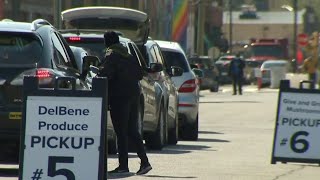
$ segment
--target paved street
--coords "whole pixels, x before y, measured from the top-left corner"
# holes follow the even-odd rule
[[[183,179],[218,180],[298,180],[302,179],[311,180],[316,180],[320,177],[319,164],[313,164],[291,163],[283,164],[278,162],[277,164],[271,164],[271,160],[278,93],[278,89],[263,88],[259,90],[254,85],[245,86],[243,95],[231,96],[232,92],[231,85],[226,85],[221,87],[219,93],[212,93],[208,91],[202,91],[200,101],[200,120],[199,141],[179,141],[176,146],[167,146],[161,151],[147,151],[153,168],[147,175],[141,176],[133,175],[139,169],[139,162],[135,153],[130,153],[130,173],[122,175],[109,175],[107,179],[133,179],[137,180],[150,179]],[[117,166],[117,157],[111,154],[108,158],[108,169],[111,170]],[[0,180],[16,180],[18,177],[4,177],[3,172]],[[300,80],[294,79],[291,84],[296,86]],[[2,167],[8,167],[3,164]]]

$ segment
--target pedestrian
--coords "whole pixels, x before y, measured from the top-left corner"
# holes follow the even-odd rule
[[[240,56],[240,53],[237,53],[235,59],[234,57],[230,63],[229,68],[229,76],[230,76],[232,80],[233,90],[233,95],[236,95],[237,93],[237,88],[238,86],[239,95],[242,95],[242,91],[243,75],[243,70],[245,66],[245,63]]]
[[[140,168],[136,174],[139,175],[148,173],[152,168],[149,162],[145,149],[142,138],[138,130],[138,110],[140,89],[139,82],[143,77],[143,70],[135,57],[129,54],[127,48],[120,44],[118,35],[113,31],[108,31],[104,33],[104,38],[106,49],[106,55],[99,68],[99,76],[106,77],[108,78],[108,93],[110,112],[112,122],[117,137],[118,155],[119,166],[108,173],[124,173],[129,172],[128,161],[128,138],[136,145],[137,154],[141,161]]]
[[[303,70],[308,73],[308,78],[310,82],[311,80],[311,85],[310,83],[311,88],[314,88],[315,87],[316,79],[317,63],[317,61],[313,60],[312,56],[311,56],[307,58],[306,58],[303,63]]]

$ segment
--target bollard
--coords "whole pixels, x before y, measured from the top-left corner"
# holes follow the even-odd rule
[[[262,86],[262,78],[261,77],[257,77],[257,82],[258,90],[260,90]]]

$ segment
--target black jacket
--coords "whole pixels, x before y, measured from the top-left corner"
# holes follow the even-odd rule
[[[243,70],[245,67],[245,61],[238,57],[234,58],[236,59],[233,59],[230,63],[228,72],[230,76],[235,76],[242,77],[244,74]]]
[[[135,57],[129,54],[126,48],[120,44],[115,44],[110,46],[106,51],[105,59],[100,66],[99,76],[106,77],[108,78],[108,88],[109,96],[132,96],[139,95],[140,91],[140,87],[139,82],[143,76],[143,70],[138,61]]]

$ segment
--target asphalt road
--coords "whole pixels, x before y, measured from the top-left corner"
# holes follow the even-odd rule
[[[212,93],[208,91],[202,91],[200,99],[199,141],[179,141],[177,145],[165,147],[162,151],[148,151],[148,155],[153,168],[147,175],[139,176],[133,174],[139,169],[139,161],[135,153],[130,153],[129,166],[131,172],[121,175],[108,175],[108,179],[173,179],[234,180],[317,180],[320,176],[319,165],[308,163],[281,163],[271,164],[273,142],[278,96],[278,89],[263,88],[259,90],[254,85],[245,86],[243,95],[232,96],[231,85],[221,86],[219,93]],[[9,174],[4,172],[3,168],[10,168],[6,165],[0,165],[0,180],[16,180],[18,177],[7,177],[10,176],[15,176],[16,170],[11,169]],[[107,167],[109,171],[117,166],[117,156],[111,154],[108,158]],[[300,80],[305,78],[305,76],[295,76],[291,81],[292,86],[298,86]],[[18,168],[14,164],[12,168]]]

